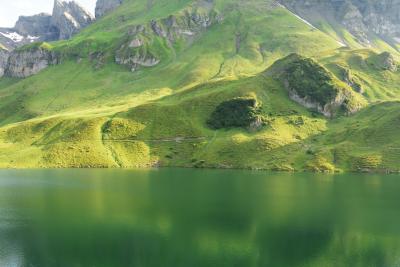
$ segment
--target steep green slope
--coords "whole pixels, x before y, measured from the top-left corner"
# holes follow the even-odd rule
[[[378,101],[396,101],[400,95],[396,86],[400,74],[395,70],[384,70],[371,63],[377,56],[376,51],[343,49],[335,39],[303,22],[287,10],[269,1],[206,1],[160,0],[152,1],[127,1],[115,11],[95,23],[70,40],[48,44],[45,48],[62,55],[62,62],[26,79],[0,78],[0,167],[133,167],[170,166],[330,171],[341,170],[398,170],[400,158],[396,156],[397,141],[389,124],[397,122],[394,114],[400,113],[397,103],[372,104]],[[266,71],[276,60],[295,52],[303,55],[306,63],[313,57],[311,69],[321,69],[332,89],[345,90],[345,95],[354,97],[363,108],[368,101],[372,106],[346,119],[345,112],[333,121],[291,100],[285,84],[279,76],[270,74],[272,69]],[[238,99],[247,99],[257,104],[256,116],[248,117],[247,109],[227,120],[218,112],[219,127],[210,126],[210,121],[220,106]],[[366,149],[369,136],[383,128],[381,139],[385,145],[374,144],[370,149]],[[160,62],[150,66],[131,63],[155,57]],[[208,27],[193,26],[193,16],[198,21],[209,21]],[[385,117],[374,125],[369,122],[370,117]],[[127,64],[119,65],[115,63],[117,57],[126,59]],[[230,122],[237,117],[243,118],[241,125]],[[192,30],[189,37],[181,32]],[[393,153],[383,153],[393,147]],[[354,134],[346,135],[343,128]],[[300,71],[306,71],[300,64]],[[158,30],[166,34],[157,34]]]

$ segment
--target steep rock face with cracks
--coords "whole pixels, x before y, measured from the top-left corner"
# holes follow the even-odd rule
[[[81,29],[87,26],[94,21],[94,17],[86,10],[74,1],[69,1],[55,0],[54,4],[53,13],[51,21],[51,25],[58,29],[59,34],[57,39],[67,39],[71,38],[74,34],[78,33]]]
[[[33,75],[38,73],[49,66],[57,64],[59,60],[58,56],[54,52],[50,51],[44,46],[40,46],[36,47],[33,47],[29,49],[20,50],[16,50],[10,53],[8,57],[7,62],[4,69],[4,74],[9,77],[21,78],[25,78]]]
[[[8,60],[9,56],[9,52],[7,50],[3,49],[0,48],[0,79],[3,76],[7,67]]]

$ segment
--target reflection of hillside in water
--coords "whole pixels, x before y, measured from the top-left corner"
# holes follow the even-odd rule
[[[0,173],[0,234],[1,262],[3,266],[38,266],[253,266],[392,266],[395,262],[400,242],[397,225],[400,219],[396,211],[398,200],[398,176],[381,177],[366,175],[273,174],[261,172],[164,169],[139,171],[123,170],[97,170],[13,171]]]

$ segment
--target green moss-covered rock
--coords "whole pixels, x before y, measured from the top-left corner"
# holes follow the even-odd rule
[[[209,119],[207,123],[211,128],[216,129],[241,127],[246,128],[260,128],[264,124],[263,119],[261,115],[261,106],[255,98],[236,98],[220,103],[216,108]]]
[[[276,62],[268,72],[278,79],[281,80],[285,88],[289,91],[289,95],[291,99],[306,107],[317,111],[328,117],[333,117],[342,114],[352,114],[364,107],[366,103],[362,96],[356,93],[347,85],[339,80],[329,71],[312,59],[303,57],[297,54],[292,54],[287,57]]]
[[[308,58],[303,58],[299,57],[287,65],[286,71],[284,75],[291,88],[297,92],[300,97],[308,97],[312,100],[320,103],[323,105],[325,105],[331,101],[339,93],[339,89],[333,82],[332,76],[322,67],[312,60]]]

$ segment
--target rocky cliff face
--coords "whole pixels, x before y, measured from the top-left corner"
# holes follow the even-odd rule
[[[50,65],[54,65],[58,63],[59,59],[54,52],[38,47],[33,49],[17,51],[17,50],[10,53],[5,68],[5,75],[10,77],[25,78],[32,75],[36,74]]]
[[[323,18],[333,25],[342,25],[357,38],[361,44],[369,45],[374,36],[378,36],[390,43],[400,43],[400,0],[311,0],[279,0],[280,3],[284,5],[289,9],[312,23],[318,27],[318,22]]]
[[[122,4],[122,0],[98,0],[96,4],[96,8],[95,13],[96,18],[97,18],[101,17],[110,12]]]
[[[8,49],[11,50],[33,42],[48,41],[53,41],[63,39],[68,39],[72,36],[91,23],[95,19],[92,15],[77,3],[73,1],[54,0],[53,14],[51,15],[43,13],[32,16],[21,16],[17,22],[14,28],[0,28],[0,43]]]
[[[83,28],[87,26],[94,21],[94,17],[87,11],[77,3],[73,1],[69,1],[55,0],[54,5],[53,14],[51,20],[51,25],[59,30],[59,34],[58,39],[69,39],[73,35],[80,31]]]
[[[34,38],[38,41],[54,40],[58,38],[58,29],[51,24],[51,20],[52,16],[50,14],[42,13],[37,15],[31,16],[21,16],[16,23],[14,29],[16,32],[23,36],[30,36]]]
[[[9,56],[9,52],[3,49],[0,49],[0,77],[2,77],[3,76],[7,66]]]

